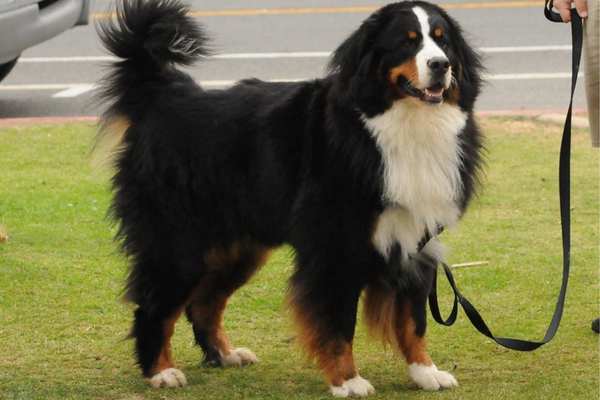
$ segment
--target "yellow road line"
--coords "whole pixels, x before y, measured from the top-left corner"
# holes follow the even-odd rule
[[[224,16],[249,16],[272,15],[293,15],[316,14],[326,14],[371,13],[379,7],[371,6],[356,6],[354,7],[317,7],[295,8],[276,8],[254,9],[239,9],[219,10],[193,11],[189,14],[195,17]]]
[[[365,14],[370,13],[378,9],[378,6],[355,6],[351,7],[328,7],[272,8],[240,9],[204,10],[191,11],[189,15],[196,17],[215,17],[238,16],[257,16],[280,15],[299,15],[332,14]],[[528,8],[541,7],[544,1],[536,0],[523,0],[521,1],[478,2],[458,3],[443,3],[438,5],[446,9],[497,9],[520,8]],[[105,19],[114,15],[110,13],[95,13],[92,15],[94,19]]]

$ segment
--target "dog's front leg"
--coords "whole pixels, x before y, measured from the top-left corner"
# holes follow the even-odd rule
[[[426,350],[425,330],[426,328],[426,298],[419,296],[410,296],[413,298],[406,298],[400,302],[398,309],[397,325],[396,329],[397,343],[408,364],[408,372],[410,380],[420,388],[429,391],[435,391],[447,388],[458,386],[458,383],[454,376],[448,372],[437,369]]]
[[[337,268],[328,269],[324,266],[313,268],[299,263],[298,269],[292,279],[290,302],[299,330],[299,340],[311,357],[316,360],[328,383],[332,394],[337,397],[357,396],[362,397],[374,393],[374,388],[368,381],[359,375],[353,359],[352,348],[356,319],[357,306],[362,286],[359,279],[350,278],[347,273],[353,269],[340,261],[340,265],[347,267],[345,276]]]
[[[408,365],[408,374],[411,381],[421,389],[433,391],[458,386],[457,381],[449,372],[438,370],[427,352],[425,336],[427,323],[427,311],[426,304],[432,281],[434,264],[414,258],[405,261],[395,275],[376,281],[370,283],[366,290],[364,309],[365,320],[371,332],[397,349],[404,357]]]

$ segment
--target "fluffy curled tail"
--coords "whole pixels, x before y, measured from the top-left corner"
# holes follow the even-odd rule
[[[119,0],[116,12],[116,18],[99,25],[99,34],[106,49],[119,58],[136,62],[141,66],[149,62],[151,67],[160,68],[170,63],[187,65],[192,64],[198,57],[210,55],[206,46],[207,37],[201,27],[192,18],[187,15],[189,10],[187,6],[178,0]]]
[[[173,73],[173,64],[190,65],[198,58],[210,54],[207,45],[208,39],[201,26],[188,16],[188,7],[178,0],[117,0],[116,16],[98,26],[99,35],[106,49],[120,59],[111,66],[107,75],[102,79],[97,95],[97,100],[107,106],[100,121],[100,127],[92,155],[92,164],[96,166],[112,165],[123,144],[134,115],[139,115],[139,110],[144,108],[144,102],[156,97],[151,95],[149,90],[161,90],[161,84],[167,84],[177,79],[185,79],[182,74]]]

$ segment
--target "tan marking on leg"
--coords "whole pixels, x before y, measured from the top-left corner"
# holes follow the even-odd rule
[[[416,325],[411,314],[411,306],[409,302],[405,302],[402,308],[402,311],[397,322],[397,338],[398,344],[405,357],[408,364],[416,363],[428,366],[432,365],[432,361],[426,350],[426,338],[416,335]]]
[[[222,355],[227,355],[231,352],[232,348],[223,326],[223,317],[225,308],[229,297],[229,293],[218,295],[208,303],[192,303],[190,307],[190,318],[195,325],[203,327],[207,333],[207,338],[208,342],[214,345]]]
[[[230,275],[239,273],[248,278],[261,266],[266,262],[271,251],[271,248],[245,241],[231,243],[228,247],[215,247],[211,249],[204,254],[204,262],[210,270],[218,270],[221,275]],[[234,271],[239,267],[243,271]],[[242,266],[239,265],[242,261]]]
[[[418,77],[418,71],[415,58],[411,58],[402,64],[395,67],[389,70],[388,75],[389,82],[393,85],[396,85],[399,77],[402,76],[411,82],[412,86],[418,86],[419,82]]]
[[[354,362],[351,343],[344,341],[335,341],[318,350],[317,357],[318,366],[323,372],[329,384],[335,386],[340,386],[346,381],[355,377],[357,373]]]
[[[416,326],[411,314],[411,304],[407,301],[403,302],[399,305],[396,297],[396,292],[381,284],[372,284],[367,287],[364,305],[364,317],[370,332],[375,336],[380,338],[384,343],[388,343],[401,350],[406,359],[409,364],[414,362],[426,365],[431,365],[431,360],[426,351],[426,339],[416,334]]]
[[[371,284],[366,288],[363,307],[364,318],[370,333],[384,342],[395,345],[396,343],[396,321],[397,317],[396,302],[396,292],[383,285],[377,284]]]
[[[229,267],[236,262],[239,258],[240,246],[240,242],[235,242],[227,248],[217,247],[211,249],[205,253],[204,258],[204,262],[211,270],[216,269],[221,269]]]
[[[164,322],[163,335],[163,343],[160,354],[155,363],[155,365],[152,369],[151,375],[157,374],[159,372],[169,368],[173,368],[174,364],[172,356],[171,345],[170,341],[175,329],[175,325],[183,310],[183,306],[170,318]]]
[[[265,246],[259,245],[247,240],[243,240],[224,247],[216,247],[211,249],[204,254],[204,261],[209,271],[209,276],[202,281],[194,291],[189,308],[189,318],[194,325],[203,328],[207,334],[207,341],[217,349],[222,356],[229,355],[233,349],[223,327],[223,318],[228,299],[233,293],[237,289],[249,280],[254,273],[267,261],[271,249]]]
[[[291,311],[294,323],[298,331],[298,335],[296,338],[301,347],[306,351],[309,358],[313,359],[317,356],[318,350],[318,333],[315,328],[314,324],[310,322],[308,315],[301,310],[299,308],[296,304],[294,297],[295,297],[293,291],[287,298],[288,307],[292,310]]]
[[[211,338],[210,336],[209,339],[213,340],[216,346],[223,355],[228,355],[231,351],[232,347],[226,334],[223,325],[223,320],[224,312],[228,299],[228,298],[224,296],[213,303],[213,308],[214,316],[207,326],[209,326]]]
[[[291,308],[295,324],[299,332],[297,338],[298,342],[304,349],[310,359],[316,359],[317,365],[323,372],[328,383],[333,386],[341,386],[343,382],[356,376],[357,372],[355,366],[352,353],[352,343],[339,339],[324,340],[323,330],[310,317],[309,313],[297,306],[294,300],[293,292],[288,299],[288,304]]]

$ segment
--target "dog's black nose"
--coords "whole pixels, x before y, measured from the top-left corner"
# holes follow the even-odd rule
[[[438,74],[442,74],[447,72],[450,66],[450,64],[447,58],[443,57],[436,57],[427,61],[427,66],[431,69],[433,73]]]

